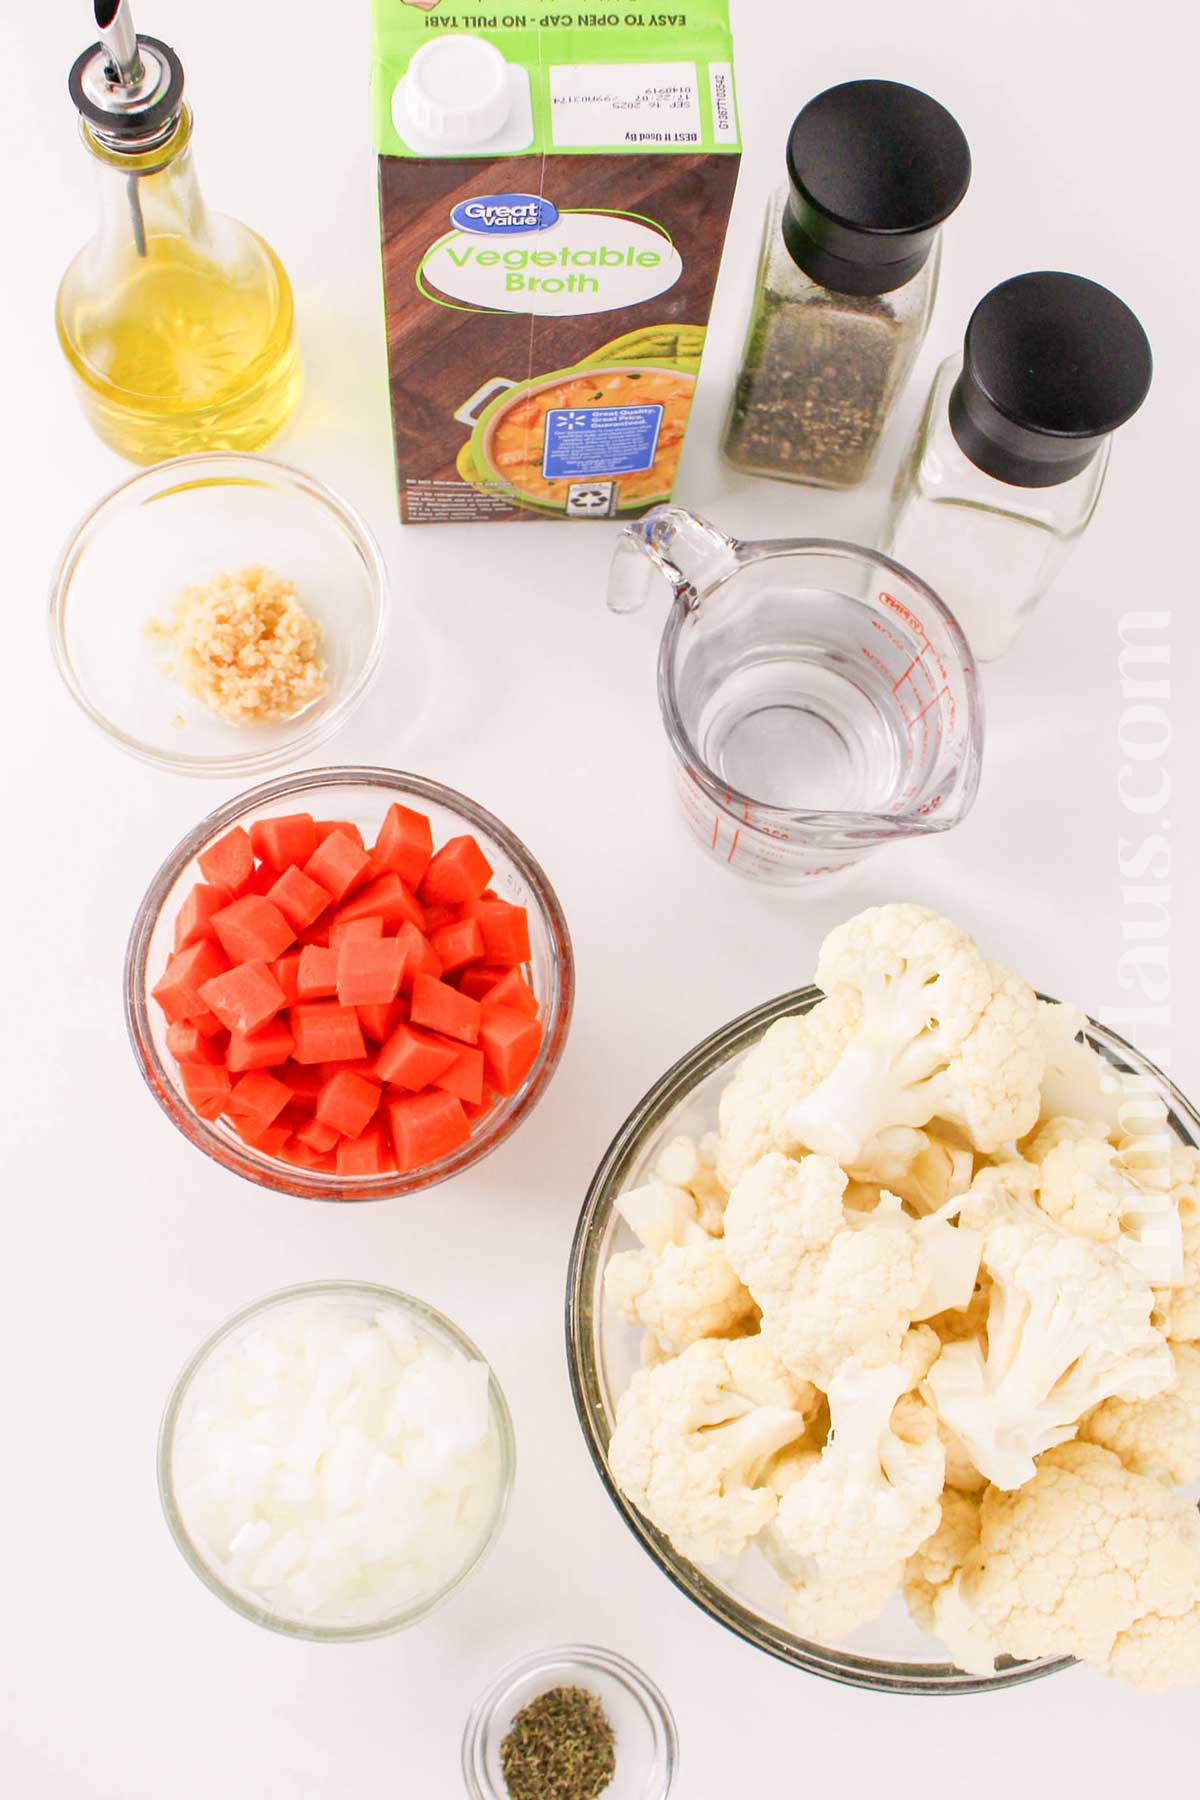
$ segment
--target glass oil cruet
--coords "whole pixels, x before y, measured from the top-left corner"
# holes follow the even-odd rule
[[[93,0],[99,40],[80,56],[69,73],[69,92],[80,116],[81,135],[99,173],[100,217],[97,232],[68,266],[55,303],[58,334],[88,419],[101,439],[138,464],[200,450],[256,448],[278,433],[299,399],[301,383],[290,282],[272,248],[240,222],[207,209],[198,185],[191,152],[192,114],[184,99],[184,67],[170,46],[135,31],[127,0]]]

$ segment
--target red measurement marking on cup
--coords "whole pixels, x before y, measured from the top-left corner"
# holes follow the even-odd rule
[[[910,732],[915,728],[932,708],[938,704],[948,692],[948,688],[944,686],[934,694],[913,720],[909,721],[909,728]]]
[[[741,833],[740,828],[736,828],[734,833],[727,859],[727,863],[731,863],[737,848]]]

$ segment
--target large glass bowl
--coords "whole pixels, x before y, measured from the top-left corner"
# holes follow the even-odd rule
[[[210,1551],[191,1528],[176,1488],[174,1458],[176,1436],[192,1409],[194,1380],[211,1359],[251,1333],[268,1313],[302,1310],[331,1300],[367,1320],[383,1310],[399,1312],[420,1334],[471,1361],[486,1362],[476,1345],[439,1311],[410,1295],[379,1285],[349,1281],[328,1281],[300,1285],[267,1295],[231,1317],[198,1348],[176,1381],[165,1408],[159,1436],[157,1462],[159,1494],[168,1527],[181,1554],[204,1585],[234,1611],[257,1624],[287,1636],[319,1642],[351,1642],[381,1636],[413,1626],[447,1600],[480,1565],[498,1538],[506,1516],[514,1479],[516,1451],[511,1415],[494,1372],[489,1372],[489,1400],[492,1428],[498,1455],[496,1490],[486,1524],[459,1567],[449,1573],[443,1583],[400,1612],[348,1623],[316,1622],[270,1610],[255,1593],[232,1586],[216,1564]]]
[[[140,1071],[158,1103],[187,1139],[224,1167],[262,1186],[306,1198],[333,1201],[383,1199],[430,1187],[476,1163],[502,1143],[532,1111],[551,1080],[566,1041],[574,998],[574,965],[570,938],[562,909],[544,871],[518,838],[491,813],[454,790],[420,776],[382,768],[349,766],[305,772],[264,783],[211,812],[172,850],[151,882],[133,924],[125,959],[125,1013],[130,1040]],[[494,869],[492,886],[501,897],[527,909],[532,955],[525,975],[539,1002],[544,1037],[532,1068],[515,1093],[500,1098],[474,1122],[469,1141],[442,1158],[411,1171],[353,1178],[301,1168],[247,1146],[223,1119],[210,1123],[198,1116],[184,1097],[176,1064],[166,1047],[167,1022],[150,995],[170,955],[174,919],[187,890],[200,877],[196,858],[236,824],[247,828],[260,817],[302,811],[356,823],[369,843],[377,833],[388,807],[396,801],[429,815],[436,845],[462,833],[474,834]]]
[[[51,583],[50,636],[59,672],[77,704],[121,749],[145,762],[188,776],[245,777],[300,760],[339,729],[362,700],[379,666],[389,618],[387,576],[379,546],[365,521],[343,498],[311,475],[263,456],[216,451],[173,459],[138,472],[102,498],[79,523],[62,551]],[[182,589],[259,564],[294,582],[301,605],[321,626],[328,690],[297,716],[269,723],[236,723],[218,716],[171,673],[172,646],[149,632],[153,622],[169,623]],[[405,697],[407,717],[418,717],[424,697],[423,640],[411,617],[405,620]]]
[[[645,1178],[662,1147],[678,1134],[698,1137],[715,1125],[719,1098],[738,1061],[776,1019],[810,1010],[823,996],[811,985],[762,1004],[715,1032],[669,1069],[635,1108],[613,1140],[591,1183],[575,1234],[568,1278],[566,1321],[568,1361],[575,1405],[588,1448],[611,1499],[642,1546],[678,1588],[713,1618],[750,1643],[796,1667],[855,1687],[912,1694],[980,1693],[1033,1680],[1070,1666],[1070,1659],[1003,1660],[989,1676],[967,1675],[939,1657],[938,1646],[912,1623],[901,1598],[875,1623],[861,1628],[847,1643],[820,1643],[797,1637],[788,1627],[775,1601],[780,1583],[755,1548],[715,1570],[702,1570],[680,1555],[615,1487],[606,1456],[615,1420],[615,1403],[639,1363],[640,1333],[613,1318],[603,1302],[603,1275],[611,1253],[637,1245],[614,1208],[619,1195]],[[1117,1069],[1137,1074],[1163,1097],[1175,1137],[1188,1145],[1200,1144],[1200,1115],[1166,1077],[1118,1035],[1090,1019],[1086,1024],[1086,1040]]]

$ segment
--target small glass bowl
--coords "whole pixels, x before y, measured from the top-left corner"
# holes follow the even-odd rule
[[[465,1727],[462,1757],[464,1781],[470,1800],[510,1800],[500,1761],[501,1747],[517,1713],[542,1693],[560,1686],[584,1687],[599,1699],[614,1730],[616,1763],[614,1777],[602,1800],[666,1800],[674,1781],[679,1759],[677,1732],[671,1710],[657,1686],[630,1661],[611,1651],[587,1645],[567,1645],[526,1657],[502,1671],[476,1703]]]
[[[286,1636],[317,1642],[354,1642],[405,1630],[430,1614],[455,1592],[480,1565],[497,1540],[506,1517],[515,1473],[515,1441],[511,1416],[495,1374],[489,1370],[490,1412],[499,1450],[500,1466],[493,1512],[486,1529],[461,1568],[442,1587],[402,1613],[343,1626],[316,1624],[269,1611],[255,1596],[230,1586],[207,1558],[185,1522],[174,1488],[173,1456],[176,1433],[186,1415],[193,1381],[210,1358],[234,1339],[246,1336],[269,1312],[334,1298],[370,1317],[385,1307],[398,1309],[418,1329],[474,1361],[487,1362],[476,1345],[438,1310],[403,1292],[378,1285],[348,1281],[326,1281],[294,1286],[265,1296],[232,1316],[199,1347],[176,1381],[165,1408],[158,1439],[157,1468],[159,1494],[168,1527],[181,1554],[205,1586],[234,1611],[254,1623]]]
[[[185,775],[229,777],[265,771],[307,756],[342,725],[362,699],[378,667],[388,626],[387,578],[381,552],[364,520],[318,479],[262,456],[227,452],[179,457],[137,473],[103,498],[77,526],[60,557],[51,586],[50,631],[59,672],[82,711],[124,750],[145,762]],[[183,588],[256,564],[294,581],[301,605],[322,625],[328,687],[325,694],[292,719],[264,724],[236,723],[219,717],[170,672],[172,644],[149,633],[153,621],[168,626]]]
[[[562,909],[545,873],[518,838],[492,814],[454,790],[418,776],[387,769],[351,766],[303,772],[254,787],[208,815],[175,847],[155,875],[137,913],[127,946],[124,976],[126,1025],[138,1066],[155,1099],[187,1139],[228,1170],[272,1190],[311,1199],[339,1201],[384,1199],[431,1187],[480,1161],[503,1142],[532,1111],[552,1078],[565,1045],[574,1000],[574,968],[571,941]],[[462,833],[474,834],[494,868],[492,885],[503,898],[527,908],[532,952],[526,976],[540,1004],[544,1035],[535,1063],[516,1093],[501,1098],[474,1122],[469,1141],[447,1155],[414,1171],[350,1177],[300,1168],[247,1146],[224,1121],[201,1120],[184,1097],[175,1061],[166,1048],[166,1021],[150,996],[172,949],[174,917],[189,886],[200,877],[195,858],[231,828],[273,814],[303,811],[357,823],[369,843],[394,800],[426,813],[431,818],[435,844]]]
[[[576,1230],[568,1272],[566,1320],[568,1364],[576,1410],[589,1452],[610,1498],[643,1548],[675,1586],[712,1618],[754,1646],[799,1669],[863,1689],[917,1695],[990,1693],[1071,1667],[1070,1658],[1051,1658],[1022,1662],[1004,1658],[990,1675],[970,1675],[947,1662],[935,1643],[912,1622],[898,1597],[880,1619],[862,1628],[846,1643],[815,1642],[798,1637],[787,1625],[778,1603],[779,1581],[754,1546],[715,1570],[694,1566],[620,1493],[608,1465],[608,1449],[616,1417],[616,1401],[639,1364],[640,1333],[614,1319],[603,1301],[604,1271],[612,1253],[635,1243],[616,1210],[618,1196],[645,1179],[663,1146],[680,1133],[698,1138],[715,1124],[719,1099],[738,1062],[777,1019],[811,1010],[824,996],[811,985],[766,1002],[714,1032],[668,1070],[635,1107],[611,1143],[590,1185]],[[1170,1130],[1182,1144],[1200,1145],[1200,1115],[1160,1070],[1117,1034],[1095,1021],[1085,1020],[1085,1040],[1116,1069],[1139,1076],[1139,1091],[1158,1093],[1166,1105]]]

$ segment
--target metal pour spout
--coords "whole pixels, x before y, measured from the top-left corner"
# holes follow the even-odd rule
[[[94,0],[94,14],[99,40],[107,56],[106,71],[115,83],[124,86],[136,86],[144,79],[145,71],[130,7],[126,0]]]

